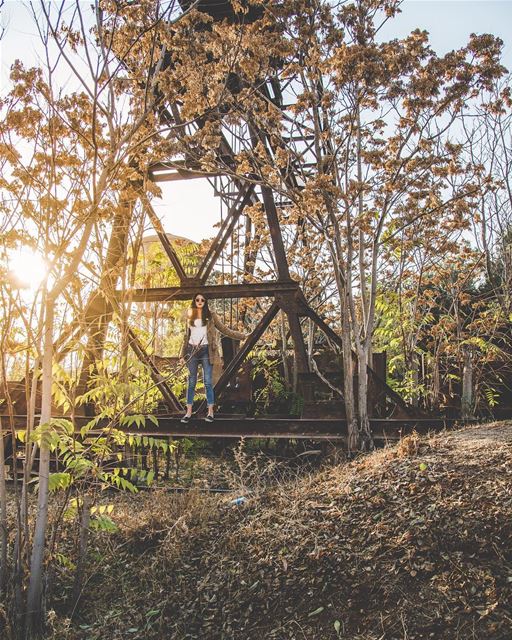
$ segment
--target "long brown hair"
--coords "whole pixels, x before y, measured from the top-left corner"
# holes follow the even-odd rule
[[[195,319],[200,318],[204,327],[207,323],[207,322],[211,317],[211,312],[208,305],[208,301],[206,297],[203,293],[199,292],[193,295],[190,307],[187,314],[189,326],[193,326]],[[205,304],[201,310],[199,310],[196,304],[196,300],[195,300],[198,295],[202,296],[205,300]]]

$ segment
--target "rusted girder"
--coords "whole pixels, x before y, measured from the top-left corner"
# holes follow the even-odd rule
[[[216,262],[224,248],[246,206],[250,204],[252,195],[254,190],[254,185],[250,184],[247,188],[240,190],[236,201],[230,208],[228,213],[223,221],[216,237],[211,244],[209,249],[198,270],[198,277],[200,281],[205,282],[211,273],[214,267]]]
[[[245,437],[262,438],[278,438],[336,440],[344,440],[348,431],[345,418],[336,419],[300,418],[296,417],[278,418],[252,418],[228,415],[218,415],[213,423],[205,423],[203,418],[195,414],[187,426],[180,423],[180,416],[173,415],[157,416],[158,426],[148,421],[147,426],[139,429],[125,426],[116,428],[124,432],[142,436],[165,437],[187,437],[214,438],[218,437],[237,438]],[[396,440],[413,431],[425,434],[431,431],[439,431],[457,424],[456,419],[440,418],[400,419],[384,419],[369,419],[374,439],[381,442]],[[77,431],[91,421],[90,417],[74,416],[72,420]],[[15,429],[23,429],[27,420],[27,415],[14,415],[14,425]],[[109,427],[108,419],[101,419],[95,426],[95,431]]]
[[[263,334],[277,314],[279,310],[278,304],[274,302],[271,306],[235,356],[224,371],[213,389],[216,396],[225,388],[227,384],[237,371],[245,359],[253,349]],[[200,408],[204,407],[206,403],[202,401]]]
[[[173,266],[181,283],[187,279],[187,275],[182,265],[178,255],[164,230],[160,221],[149,200],[145,194],[141,194],[141,201],[151,221],[165,252]]]
[[[282,282],[278,281],[240,284],[210,285],[204,285],[199,281],[190,279],[187,283],[179,287],[142,288],[125,291],[115,291],[116,299],[120,302],[164,302],[190,300],[199,290],[210,299],[272,297],[280,293],[296,293],[299,289],[299,284],[293,281]]]
[[[170,410],[179,411],[183,409],[182,405],[178,399],[174,394],[170,386],[160,373],[158,369],[151,358],[146,352],[139,340],[131,328],[128,327],[128,338],[130,346],[139,360],[148,367],[152,378],[162,394],[165,402]]]
[[[152,182],[159,183],[164,182],[179,181],[183,180],[209,178],[220,175],[218,172],[206,172],[201,170],[199,166],[195,169],[186,165],[184,161],[180,162],[172,161],[174,162],[162,162],[154,163],[148,167],[148,176]]]

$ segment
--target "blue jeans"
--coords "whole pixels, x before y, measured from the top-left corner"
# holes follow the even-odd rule
[[[193,405],[195,390],[197,379],[198,367],[201,363],[203,370],[203,380],[206,392],[207,404],[214,405],[213,376],[213,367],[209,359],[208,345],[204,345],[199,347],[188,344],[185,357],[189,373],[187,395],[187,405]]]

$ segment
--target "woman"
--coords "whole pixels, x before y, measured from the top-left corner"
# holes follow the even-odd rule
[[[221,359],[220,332],[236,340],[244,340],[247,335],[230,329],[223,324],[217,314],[209,309],[208,302],[204,294],[198,293],[194,297],[188,310],[185,336],[181,352],[181,360],[187,364],[189,372],[187,395],[186,413],[181,420],[182,423],[188,423],[191,417],[199,363],[203,369],[203,377],[208,408],[205,420],[213,423],[214,416],[213,368],[215,364],[220,364]]]

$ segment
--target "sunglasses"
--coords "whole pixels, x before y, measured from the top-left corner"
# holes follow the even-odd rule
[[[205,299],[203,298],[197,298],[196,297],[195,302],[205,302]]]

